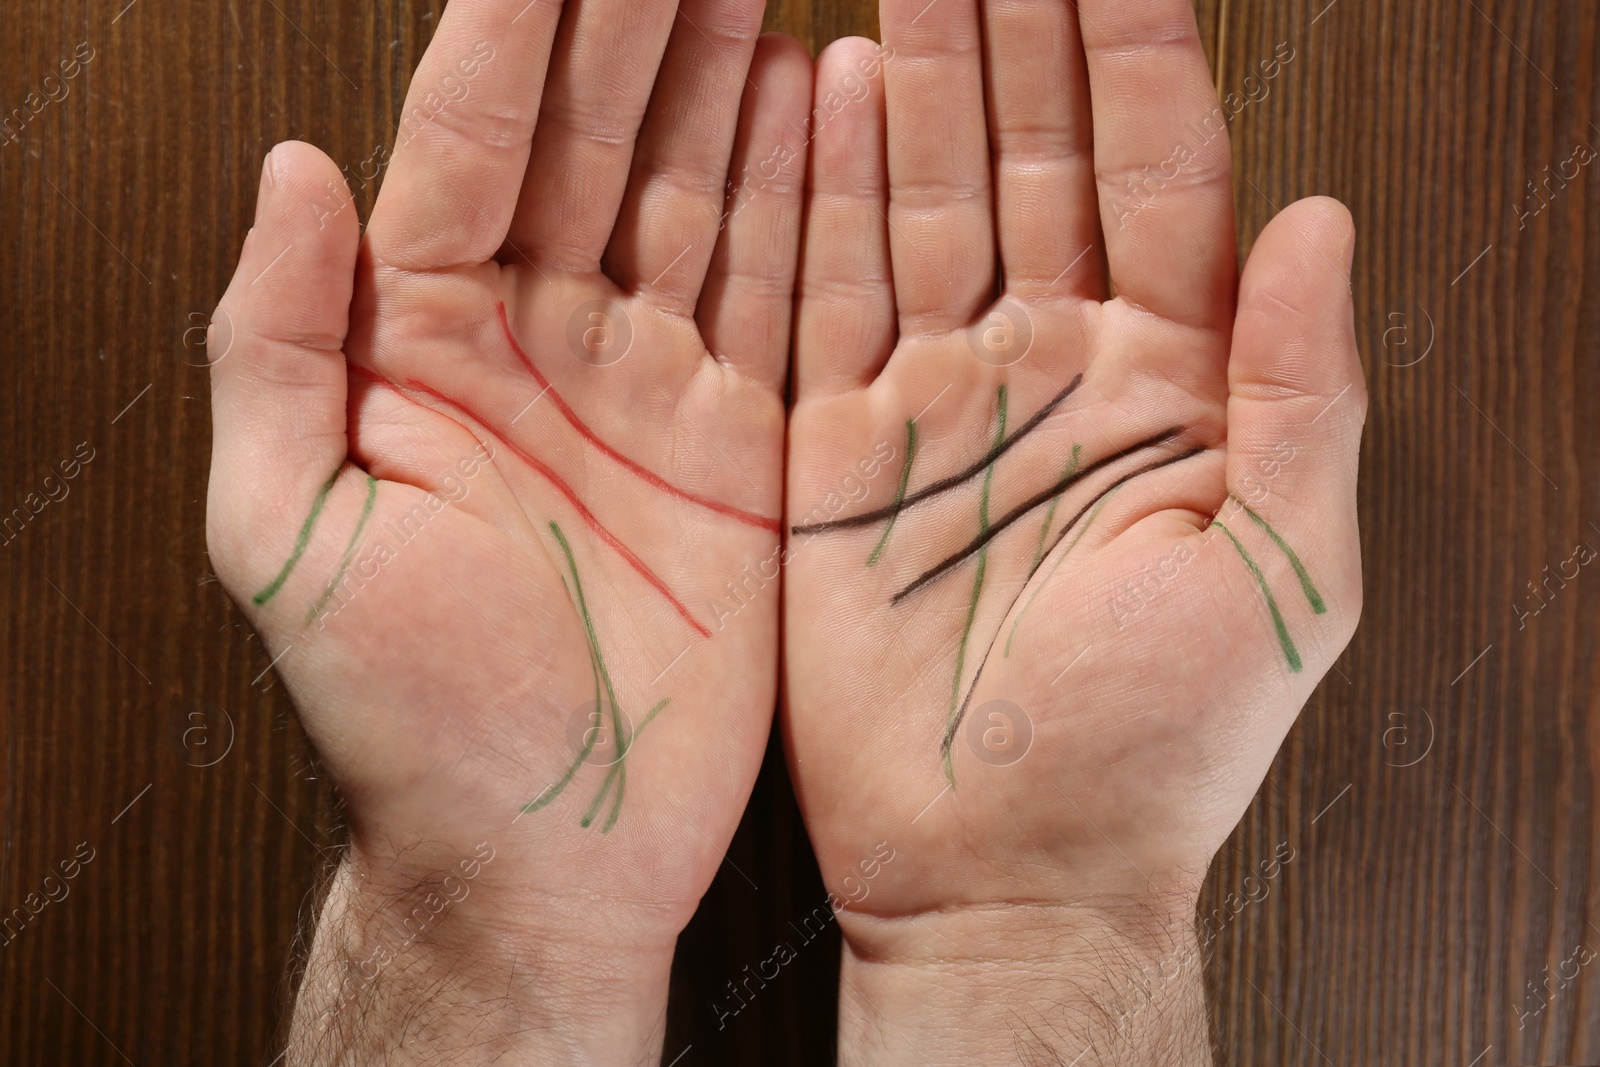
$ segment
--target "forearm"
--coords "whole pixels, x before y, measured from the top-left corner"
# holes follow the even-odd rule
[[[321,910],[292,1013],[285,1067],[360,1065],[594,1064],[598,1067],[632,1067],[659,1062],[671,957],[670,947],[652,953],[631,945],[608,951],[590,924],[565,922],[554,906],[542,929],[493,899],[499,887],[480,877],[475,884],[459,872],[404,882],[367,878],[348,860],[339,868]]]
[[[854,945],[846,937],[841,974],[839,1062],[843,1067],[883,1067],[901,1064],[993,1064],[1170,1067],[1208,1067],[1212,1064],[1198,945],[1189,918],[1129,925],[1053,908],[1010,909],[894,920],[904,928],[885,937],[881,927]]]

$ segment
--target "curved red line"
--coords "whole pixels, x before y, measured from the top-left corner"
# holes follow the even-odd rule
[[[660,577],[597,519],[582,502],[573,488],[549,467],[494,430],[490,424],[470,409],[420,382],[412,380],[407,385],[460,411],[482,424],[500,443],[547,480],[569,501],[586,525],[662,595],[689,625],[704,638],[711,637],[709,630],[696,620]],[[350,366],[350,371],[365,380],[391,390],[403,398],[415,403],[399,385],[365,368]],[[476,438],[476,433],[469,427],[443,412],[436,412],[450,419]]]
[[[509,323],[506,305],[501,301],[496,308],[508,343],[539,386],[546,392],[563,416],[587,441],[650,485],[673,496],[756,527],[774,532],[781,532],[781,522],[696,495],[678,487],[611,447],[587,426],[541,373],[518,343]]]

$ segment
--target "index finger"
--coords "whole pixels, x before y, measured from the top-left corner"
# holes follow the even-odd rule
[[[378,262],[413,270],[427,270],[490,260],[506,235],[526,166],[563,0],[451,0],[412,80],[396,133],[391,166],[368,228],[369,247]]]

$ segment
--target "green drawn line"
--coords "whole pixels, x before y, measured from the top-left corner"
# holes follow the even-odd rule
[[[625,759],[634,742],[659,712],[671,702],[664,698],[647,715],[630,737],[624,737],[620,708],[609,671],[606,665],[570,544],[557,523],[552,521],[549,525],[563,552],[573,582],[568,590],[575,601],[584,623],[595,681],[596,708],[599,713],[602,688],[610,708],[613,736],[619,746],[619,754],[610,767],[600,789],[579,824],[586,828],[591,825],[615,782],[616,792],[611,810],[601,829],[601,833],[608,833],[617,822],[626,786]],[[588,730],[588,739],[577,757],[560,780],[537,798],[523,806],[523,813],[536,811],[553,801],[570,782],[593,749],[596,733]]]
[[[894,510],[890,515],[880,539],[867,559],[867,567],[874,566],[885,548],[898,517],[899,511],[906,494],[917,443],[917,429],[915,419],[906,421],[906,459],[892,506]]]
[[[1223,530],[1239,553],[1254,577],[1265,599],[1271,613],[1278,638],[1292,672],[1302,671],[1302,662],[1272,593],[1266,582],[1260,569],[1244,546],[1226,525],[1219,520],[1213,520],[1212,525]]]
[[[592,618],[588,608],[571,547],[557,523],[552,520],[549,525],[563,552],[571,572],[577,601],[584,624],[592,658],[599,672],[610,707],[613,720],[613,737],[620,737],[619,707],[611,678],[601,651]]]
[[[608,770],[601,788],[580,821],[580,825],[587,828],[591,825],[598,811],[610,790],[613,781],[618,779],[618,769],[621,765],[620,756],[618,761],[613,763]],[[602,828],[602,832],[608,831],[625,790],[625,775],[623,775],[618,786],[617,803],[613,808],[613,812],[606,825]]]
[[[619,754],[617,760],[610,767],[601,789],[580,823],[586,827],[592,823],[614,779],[618,782],[615,799],[609,815],[602,828],[602,833],[608,833],[614,826],[620,814],[620,808],[625,791],[626,773],[623,760],[648,725],[670,702],[670,697],[660,701],[646,716],[639,726],[625,742],[619,741]]]
[[[973,587],[964,628],[958,650],[947,718],[946,735],[948,735],[959,711],[960,687],[969,640],[973,628],[986,573],[987,549],[986,545],[979,550]],[[989,502],[995,464],[991,463],[985,472],[979,507],[980,537],[989,532]],[[1002,384],[997,393],[998,414],[994,450],[1004,442],[1007,413],[1007,388]],[[943,766],[946,777],[952,788],[955,784],[951,749],[947,744],[943,749]]]
[[[345,575],[359,545],[360,537],[373,511],[378,484],[374,477],[367,475],[368,491],[360,518],[342,554],[333,579],[329,582],[323,594],[308,612],[306,619],[307,624],[315,621],[327,603],[335,594]]]
[[[264,605],[280,590],[306,549],[314,526],[323,508],[325,502],[343,467],[342,462],[316,495],[309,513],[303,523],[292,551],[276,578],[252,598],[257,606]]]
[[[636,742],[645,729],[661,710],[671,703],[670,698],[664,698],[649,712],[634,732],[628,746],[628,750],[631,751],[632,744]]]
[[[596,741],[596,732],[591,729],[585,731],[586,740],[578,755],[559,781],[521,809],[524,814],[537,811],[557,798],[574,777],[592,751]],[[597,717],[601,712],[601,683],[597,664],[591,650],[591,667],[594,689],[594,703]],[[562,580],[570,595],[572,589]]]
[[[1013,641],[1024,615],[1039,595],[1045,585],[1084,536],[1100,512],[1122,487],[1118,486],[1106,494],[1095,506],[1086,518],[1084,524],[1030,595],[1014,621],[1003,652],[1003,658],[1009,658]],[[1035,571],[1039,564],[1036,560]]]
[[[1244,511],[1255,523],[1263,529],[1277,546],[1287,557],[1315,614],[1326,613],[1326,606],[1311,580],[1299,557],[1281,537],[1263,518],[1241,502]]]
[[[1051,499],[1041,529],[1030,570],[1036,570],[1043,558],[1046,542],[1057,510],[1065,491]],[[1078,470],[1081,452],[1081,445],[1074,444],[1070,462],[1061,478],[1063,482],[1072,477]]]
[[[599,671],[610,707],[613,729],[613,737],[619,744],[622,736],[619,707],[613,685],[601,651],[592,618],[587,605],[571,547],[557,523],[552,520],[549,525],[560,545],[570,569],[580,613],[583,619],[593,662]],[[592,821],[594,811],[607,790],[622,757],[613,766],[613,772],[609,773],[601,791],[590,811],[581,821],[581,826],[588,827]]]

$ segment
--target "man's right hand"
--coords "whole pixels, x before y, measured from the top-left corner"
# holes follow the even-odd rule
[[[786,722],[795,787],[828,886],[866,888],[844,911],[840,1061],[853,1064],[1010,1062],[1027,1046],[1041,1063],[1199,1063],[1208,1059],[1192,922],[1208,863],[1249,803],[1293,718],[1354,631],[1362,600],[1354,489],[1365,398],[1347,279],[1355,235],[1347,211],[1327,199],[1293,204],[1261,234],[1240,280],[1236,269],[1229,142],[1188,0],[1082,0],[1078,3],[883,0],[882,25],[889,58],[869,98],[821,127],[814,144],[789,441],[785,647]],[[870,50],[869,42],[841,41],[822,57],[818,93]]]

